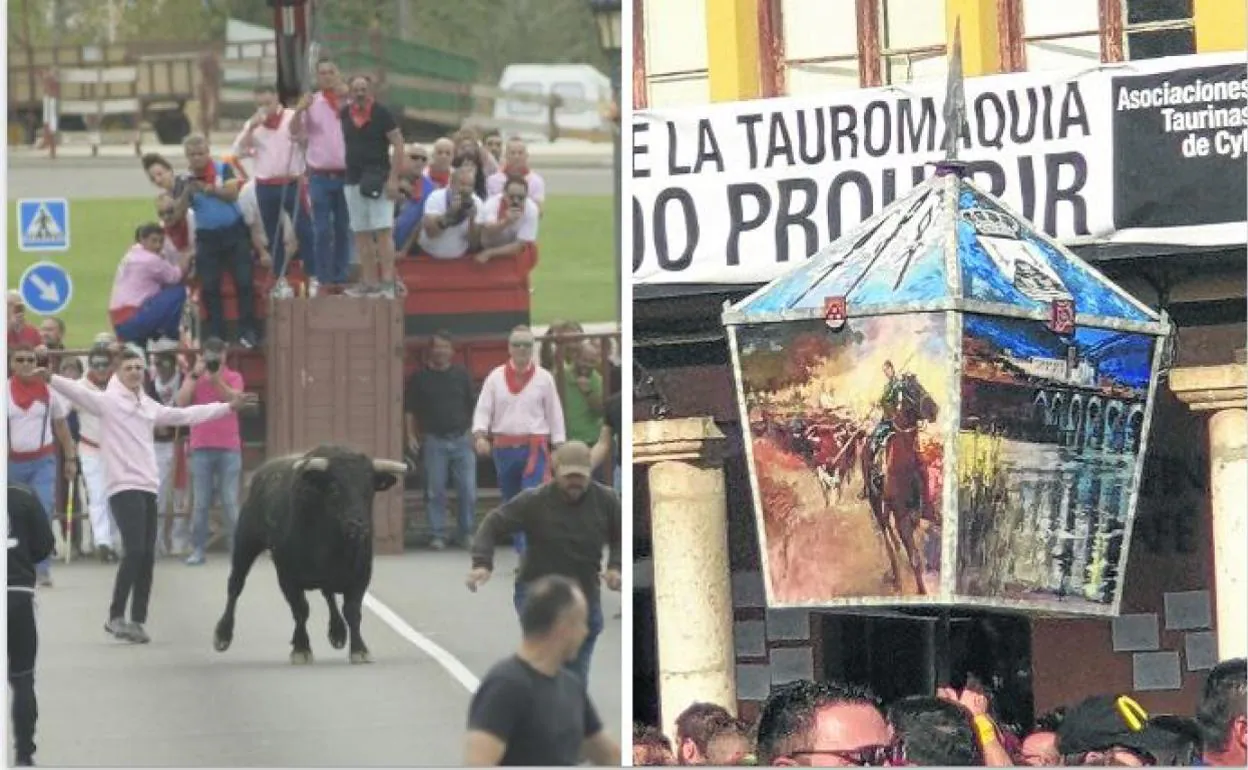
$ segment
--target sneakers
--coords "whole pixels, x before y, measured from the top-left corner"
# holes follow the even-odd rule
[[[273,298],[283,299],[292,298],[295,292],[283,276],[276,281],[269,295]]]
[[[253,349],[258,346],[258,338],[255,332],[248,331],[240,335],[239,340],[239,345],[246,349]]]
[[[195,549],[187,559],[186,558],[185,564],[189,566],[198,566],[204,564],[206,560],[205,552],[199,549]]]
[[[49,588],[54,586],[50,573],[44,573],[39,575],[38,580],[38,585],[41,587],[45,587]]]
[[[307,283],[307,295],[310,299],[318,296],[320,291],[320,282],[315,278],[310,278]]]
[[[117,617],[109,620],[104,626],[105,630],[116,638],[121,640],[139,644],[145,644],[150,642],[150,637],[146,632],[141,624],[133,622],[128,622],[123,618]]]
[[[441,551],[446,548],[446,544],[443,538],[439,537],[436,537],[432,539],[430,546],[432,550],[437,551]]]

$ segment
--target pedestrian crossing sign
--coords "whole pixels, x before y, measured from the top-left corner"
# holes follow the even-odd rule
[[[69,208],[67,199],[23,199],[17,201],[17,218],[19,250],[25,252],[67,251],[70,243]]]

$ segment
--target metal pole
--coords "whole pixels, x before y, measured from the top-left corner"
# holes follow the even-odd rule
[[[614,262],[616,297],[616,317],[618,322],[622,322],[623,284],[622,255],[622,156],[621,138],[624,127],[622,119],[621,83],[622,51],[617,49],[609,54],[611,60],[609,67],[613,96],[621,117],[617,125],[613,141],[613,199],[614,221]]]

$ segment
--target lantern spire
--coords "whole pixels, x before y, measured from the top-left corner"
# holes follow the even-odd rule
[[[936,164],[938,174],[956,173],[960,175],[965,164],[959,161],[957,156],[966,114],[962,54],[959,17],[955,22],[953,36],[949,50],[945,99],[943,109],[943,117],[945,122],[944,145],[945,156],[942,162]]]

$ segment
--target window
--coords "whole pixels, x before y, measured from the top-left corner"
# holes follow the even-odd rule
[[[1007,17],[1005,27],[1024,30],[1021,43],[1011,44],[1013,61],[1004,63],[1007,69],[1047,70],[1054,69],[1079,69],[1101,62],[1144,59],[1195,53],[1195,36],[1192,0],[997,0],[1000,13]]]
[[[945,0],[879,0],[879,27],[881,32],[882,84],[900,85],[920,80],[945,77],[947,67]]]
[[[778,43],[787,94],[794,95],[825,93],[860,88],[856,0],[781,0],[772,7],[778,6],[782,20],[777,26],[780,39]],[[764,46],[763,56],[769,54]]]
[[[545,110],[541,104],[535,101],[525,101],[506,99],[508,112],[513,115],[523,116],[528,115],[543,115]],[[542,95],[543,89],[539,83],[529,82],[518,82],[507,87],[507,91],[529,94]]]
[[[1193,0],[1126,0],[1126,17],[1125,32],[1126,38],[1125,55],[1128,60],[1136,60],[1196,53]]]
[[[1024,60],[1027,70],[1079,69],[1093,66],[1101,60],[1101,49],[1098,0],[1024,0],[1014,6],[1022,15],[1021,28],[1024,32],[1023,45]]]
[[[706,22],[704,0],[647,0],[644,4],[641,22],[644,28],[646,75],[650,107],[665,107],[704,104],[710,101],[707,59]],[[644,12],[661,6],[663,14]]]
[[[945,0],[760,0],[771,17],[760,29],[764,77],[764,95],[821,93],[944,77],[947,66]],[[769,94],[768,73],[774,68],[781,73]],[[767,28],[776,30],[768,41]],[[769,67],[768,56],[776,60]]]
[[[564,100],[564,104],[558,108],[558,113],[567,115],[580,114],[597,111],[589,104],[583,84],[578,83],[555,83],[552,87],[552,93]]]

